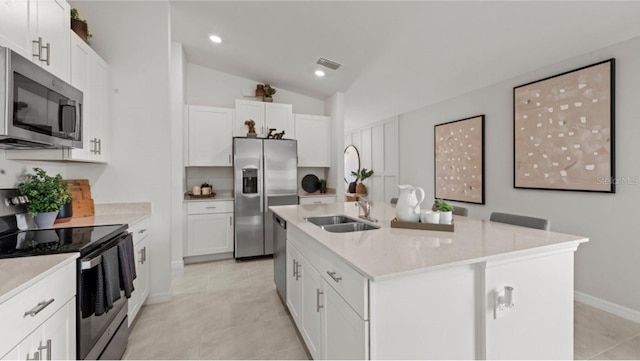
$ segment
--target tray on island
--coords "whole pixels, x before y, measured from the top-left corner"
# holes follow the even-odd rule
[[[195,195],[190,192],[186,195],[190,198],[195,199],[210,198],[214,198],[216,194],[215,192],[209,193],[211,194],[203,195]]]
[[[450,232],[454,232],[454,223],[448,224],[423,223],[421,222],[406,222],[397,220],[397,218],[391,219],[391,228],[400,228],[422,230],[441,231]]]

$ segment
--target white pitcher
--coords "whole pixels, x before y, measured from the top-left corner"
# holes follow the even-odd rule
[[[399,194],[398,201],[396,205],[396,216],[399,221],[410,222],[418,222],[420,217],[420,203],[424,200],[425,194],[423,189],[419,187],[414,187],[410,185],[399,185]],[[419,193],[419,197],[416,197],[416,193]]]

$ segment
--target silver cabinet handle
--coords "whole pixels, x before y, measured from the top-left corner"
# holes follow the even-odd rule
[[[317,312],[320,312],[320,309],[324,307],[324,305],[321,305],[320,302],[321,295],[325,294],[319,289],[317,289],[316,302],[317,300]]]
[[[141,264],[144,264],[144,262],[143,249],[141,249],[138,251],[140,255],[139,263]]]
[[[322,204],[322,202],[320,201],[314,201],[314,204]]]
[[[98,154],[101,155],[101,139],[98,139],[97,143],[98,145]]]
[[[35,308],[24,313],[23,317],[31,316],[33,317],[35,316],[44,309],[56,300],[53,298],[47,301],[43,301],[39,302]]]
[[[233,224],[233,216],[230,216],[229,219],[229,225],[232,226]]]
[[[142,229],[137,232],[140,234],[141,234],[147,231],[147,229]]]
[[[90,153],[95,153],[95,139],[91,139],[90,142]]]
[[[49,67],[50,63],[50,43],[47,43],[47,45],[42,47],[42,48],[47,50],[47,56],[45,60],[44,60]]]
[[[214,206],[209,206],[205,207],[205,209],[215,209],[218,207]]]
[[[300,277],[301,279],[300,267],[301,269],[301,263],[297,262],[296,269],[296,279],[297,281]]]
[[[37,53],[32,54],[33,57],[37,56],[38,58],[38,60],[42,60],[42,39],[40,36],[37,41],[35,40],[32,41],[33,44],[37,45],[38,51]]]
[[[296,261],[297,260],[293,259],[293,267],[292,265],[293,272],[292,276],[295,277],[297,277],[296,273],[297,269],[296,265]]]
[[[144,262],[142,263],[146,263],[146,247],[147,246],[143,247],[143,260]]]
[[[327,271],[327,273],[337,284],[341,279],[342,281],[342,277],[340,276],[336,276],[337,272],[333,272]]]
[[[229,154],[228,157],[228,163],[231,164],[232,162],[231,158],[231,154]]]
[[[40,351],[40,355],[44,355],[44,350],[47,350],[47,360],[52,360],[52,350],[51,352],[52,347],[52,343],[51,339],[48,339],[46,343],[46,346],[42,346],[40,342],[40,346],[38,348],[39,353]]]

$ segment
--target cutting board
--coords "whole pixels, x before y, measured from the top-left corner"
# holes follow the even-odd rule
[[[68,190],[71,192],[72,198],[73,218],[94,216],[95,212],[94,207],[94,202],[91,196],[91,191],[89,181],[88,179],[72,179],[70,180],[66,180],[68,183]]]

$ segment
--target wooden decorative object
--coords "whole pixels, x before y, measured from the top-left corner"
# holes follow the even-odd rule
[[[71,19],[71,28],[81,39],[87,43],[88,43],[88,26],[86,22],[78,19]]]
[[[484,114],[434,126],[434,153],[435,157],[434,166],[434,193],[436,198],[472,203],[484,204]]]
[[[615,179],[614,106],[615,58],[604,61],[516,87],[513,92],[514,110],[514,188],[584,191],[593,192],[615,193]]]
[[[95,215],[94,202],[91,196],[91,191],[89,181],[88,179],[76,179],[72,180],[66,180],[68,183],[68,189],[71,193],[72,197],[72,201],[73,217],[75,218],[93,216]]]
[[[361,183],[357,183],[356,188],[356,194],[367,194],[367,190],[366,186],[362,183],[360,182]]]

